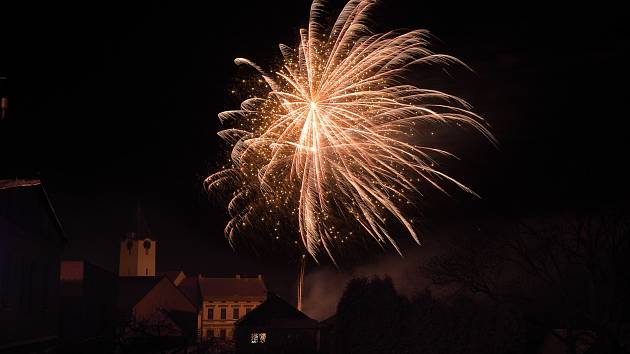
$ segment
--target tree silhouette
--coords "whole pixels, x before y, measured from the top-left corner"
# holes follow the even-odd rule
[[[602,214],[584,214],[552,219],[541,219],[531,220],[503,230],[492,230],[453,246],[453,251],[447,255],[435,258],[425,269],[436,284],[484,295],[496,303],[509,307],[514,315],[543,330],[549,331],[565,344],[568,353],[577,353],[578,331],[589,330],[593,332],[595,339],[589,353],[619,353],[628,352],[629,311],[630,285],[630,225],[628,218],[619,213]],[[565,334],[559,335],[551,329],[563,329]]]

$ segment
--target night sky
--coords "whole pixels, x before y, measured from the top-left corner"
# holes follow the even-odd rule
[[[133,226],[136,206],[139,200],[158,245],[158,270],[180,269],[212,275],[265,272],[272,283],[285,284],[295,273],[279,260],[258,259],[244,252],[234,254],[222,236],[225,211],[202,190],[202,179],[225,161],[218,136],[217,112],[237,107],[238,102],[228,94],[244,73],[233,64],[234,57],[246,57],[267,65],[278,55],[277,43],[295,44],[297,29],[306,24],[309,2],[304,0],[283,1],[227,1],[218,6],[215,2],[156,4],[115,1],[90,1],[77,4],[15,2],[0,7],[0,75],[8,78],[4,88],[10,98],[9,117],[0,124],[0,178],[39,177],[44,182],[69,239],[65,257],[86,259],[113,271],[117,265],[118,241]],[[458,9],[452,2],[386,0],[375,18],[377,29],[427,28],[439,39],[435,47],[466,62],[475,72],[456,71],[443,83],[451,92],[467,99],[490,124],[500,143],[498,150],[478,136],[461,134],[448,137],[448,146],[463,159],[444,167],[482,196],[481,200],[455,193],[455,198],[432,196],[425,204],[426,224],[439,225],[445,220],[468,223],[502,217],[548,215],[583,208],[599,208],[625,202],[630,195],[627,151],[630,146],[627,124],[627,57],[630,47],[623,10],[598,2],[585,7],[550,8],[546,3],[506,4],[502,7],[468,5]]]

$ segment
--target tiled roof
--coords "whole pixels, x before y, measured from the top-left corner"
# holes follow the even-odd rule
[[[240,277],[230,278],[211,278],[199,277],[198,281],[202,299],[207,300],[262,300],[266,297],[267,289],[261,277],[251,278]]]

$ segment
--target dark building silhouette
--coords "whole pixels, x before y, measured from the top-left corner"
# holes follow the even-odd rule
[[[109,350],[106,346],[111,345],[114,339],[117,279],[116,275],[110,272],[84,261],[75,261],[63,260],[61,264],[60,278],[61,276],[60,341],[64,352],[95,352],[95,346],[105,351]],[[110,353],[113,348],[109,347]]]
[[[312,319],[273,293],[268,293],[267,300],[236,323],[236,353],[241,354],[274,353],[316,353],[318,344],[318,322]]]
[[[127,324],[125,336],[139,336],[143,335],[156,336],[195,337],[197,328],[197,309],[192,303],[168,278],[163,276],[155,277],[119,277],[118,282],[118,306],[119,320]]]
[[[333,347],[335,335],[336,315],[333,315],[319,323],[319,353],[324,354],[333,353],[334,351]]]
[[[44,188],[39,180],[0,180],[0,352],[10,352],[14,353],[42,349],[56,345],[58,338],[59,312],[59,268],[61,253],[66,241],[64,233]]]

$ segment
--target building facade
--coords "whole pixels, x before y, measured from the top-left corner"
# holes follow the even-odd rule
[[[199,276],[198,280],[201,302],[199,318],[199,332],[201,341],[216,338],[231,341],[234,337],[234,326],[237,321],[265,301],[267,290],[261,275],[254,277],[243,277],[237,275],[233,278],[210,278]]]
[[[155,276],[156,242],[149,238],[135,239],[135,233],[130,233],[127,238],[120,243],[120,253],[119,276]]]
[[[61,253],[66,242],[63,231],[44,188],[39,180],[0,180],[0,352],[11,352],[44,350],[58,341],[59,307],[59,268]]]

